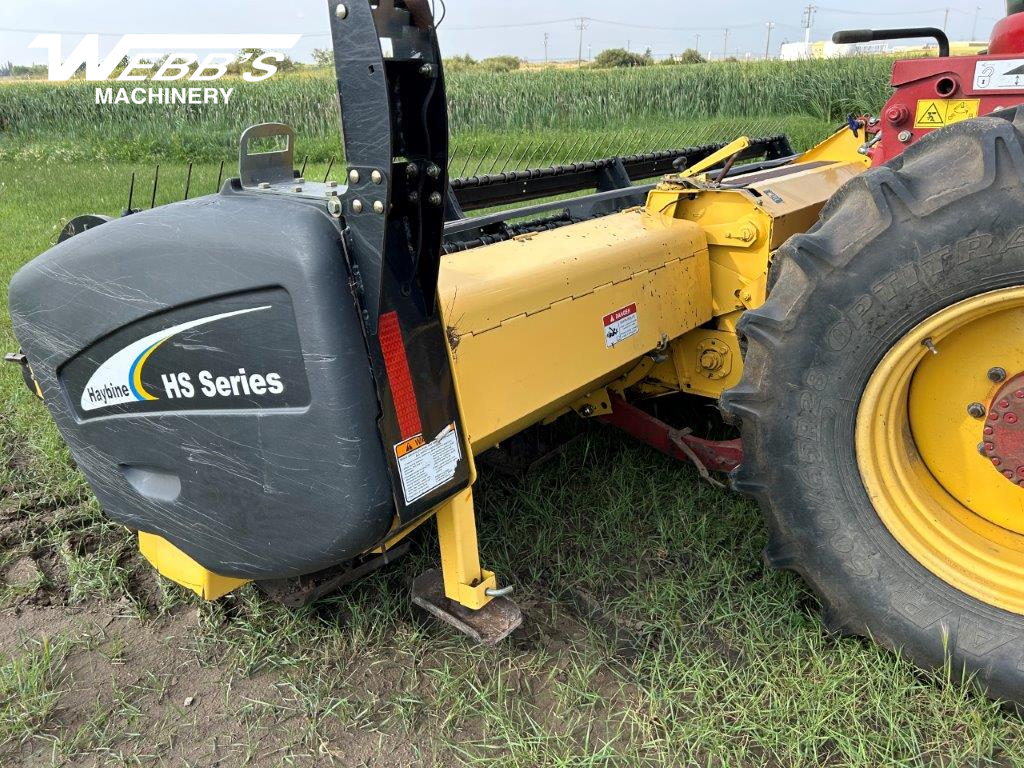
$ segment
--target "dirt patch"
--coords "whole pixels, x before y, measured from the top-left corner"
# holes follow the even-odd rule
[[[41,576],[41,572],[33,559],[29,557],[21,557],[13,563],[4,575],[4,580],[9,586],[16,587],[26,587],[35,584]]]
[[[17,620],[0,620],[0,656],[12,657],[24,653],[43,638],[60,638],[72,647],[61,669],[58,706],[46,724],[42,736],[21,745],[0,745],[0,766],[49,766],[53,755],[62,755],[56,765],[87,766],[154,761],[158,764],[261,767],[291,764],[361,768],[410,768],[423,764],[422,755],[429,750],[430,734],[422,734],[423,746],[404,738],[349,723],[326,708],[303,700],[282,670],[267,670],[248,677],[232,671],[232,665],[212,661],[201,639],[201,610],[183,606],[158,619],[140,622],[127,600],[120,603],[44,607],[25,604],[6,612]],[[369,675],[349,681],[349,685],[365,684],[367,699],[394,694],[388,675]]]

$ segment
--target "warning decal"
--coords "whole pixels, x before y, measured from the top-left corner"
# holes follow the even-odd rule
[[[637,305],[633,303],[608,315],[603,318],[605,342],[607,348],[612,348],[621,342],[639,333]]]
[[[965,120],[977,117],[980,110],[980,99],[958,100],[929,99],[918,101],[914,128],[941,128]]]
[[[406,504],[411,504],[454,479],[458,464],[462,457],[456,426],[453,422],[428,443],[421,434],[395,445],[394,449]]]
[[[1008,60],[990,60],[977,62],[975,68],[974,86],[975,90],[1019,90],[1024,91],[1024,59],[1010,59]]]

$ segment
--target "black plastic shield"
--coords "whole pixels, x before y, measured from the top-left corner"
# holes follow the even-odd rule
[[[342,198],[345,248],[352,270],[381,408],[379,426],[392,480],[398,512],[403,521],[415,519],[469,483],[471,458],[459,414],[445,331],[436,303],[447,185],[448,132],[447,106],[442,64],[430,9],[426,0],[339,1],[329,0],[330,14],[349,183]]]

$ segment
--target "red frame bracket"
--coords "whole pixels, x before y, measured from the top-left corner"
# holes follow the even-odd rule
[[[695,437],[688,430],[675,428],[613,394],[610,401],[612,413],[595,418],[600,421],[620,429],[664,454],[676,459],[693,463],[708,470],[719,472],[731,472],[741,464],[743,453],[740,439],[713,441]]]

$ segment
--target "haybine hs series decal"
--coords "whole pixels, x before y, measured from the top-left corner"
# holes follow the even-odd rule
[[[180,334],[233,317],[270,310],[272,306],[266,305],[201,318],[177,325],[149,335],[121,349],[100,365],[89,379],[81,395],[80,407],[85,412],[127,403],[159,400],[143,383],[144,367],[152,355],[164,344]],[[248,373],[241,367],[235,374],[218,375],[208,370],[199,371],[194,381],[192,373],[183,371],[161,374],[164,395],[167,399],[218,398],[283,394],[285,385],[281,373],[275,371]]]

